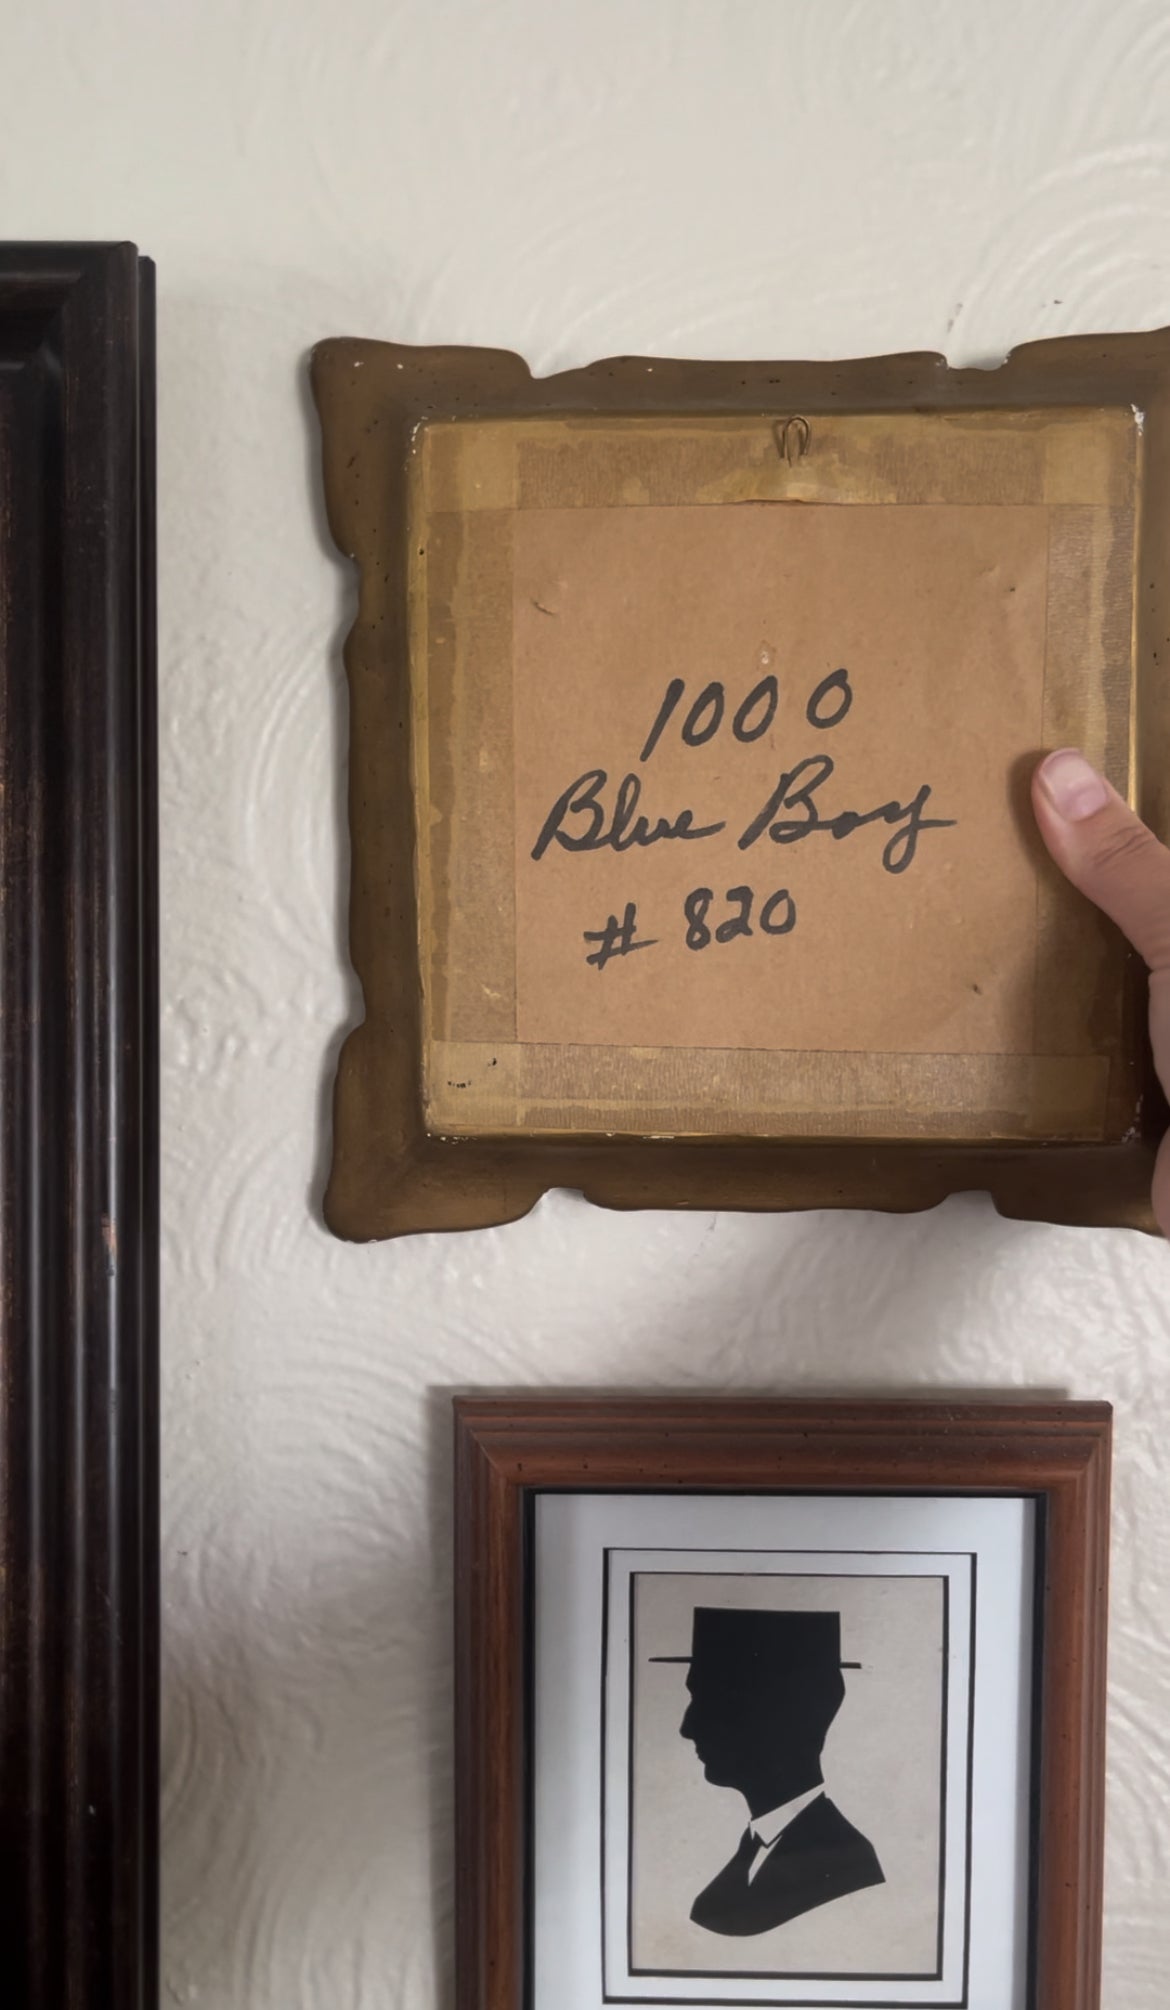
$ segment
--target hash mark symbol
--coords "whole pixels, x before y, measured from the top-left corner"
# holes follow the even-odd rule
[[[637,924],[636,903],[632,901],[626,904],[623,920],[619,923],[615,915],[610,915],[603,929],[584,932],[583,940],[597,943],[600,947],[586,956],[586,962],[602,970],[612,956],[622,956],[654,945],[657,939],[636,939]]]

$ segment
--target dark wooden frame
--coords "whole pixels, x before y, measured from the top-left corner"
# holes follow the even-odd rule
[[[528,1503],[542,1490],[1014,1493],[1035,1496],[1043,1505],[1042,1528],[1030,2010],[1095,2010],[1099,2003],[1102,1906],[1105,1708],[1111,1411],[1105,1404],[658,1399],[470,1398],[456,1401],[457,2010],[523,2010],[527,2003]]]
[[[157,1998],[157,1269],[158,1255],[154,531],[154,270],[128,245],[0,245],[0,1443],[0,1859],[0,1962],[5,2000],[29,2010],[149,2010]]]
[[[350,699],[351,958],[363,990],[366,1016],[343,1045],[334,1096],[334,1152],[324,1216],[335,1233],[356,1240],[501,1223],[524,1215],[550,1186],[568,1187],[605,1206],[764,1209],[862,1207],[905,1212],[932,1206],[958,1190],[985,1189],[1005,1216],[1154,1229],[1148,1189],[1165,1113],[1144,1030],[1144,974],[1131,958],[1123,1007],[1140,1088],[1141,1121],[1121,1143],[794,1141],[734,1138],[613,1138],[600,1134],[443,1137],[428,1131],[423,1110],[421,985],[414,861],[408,601],[410,460],[415,429],[431,420],[597,415],[792,413],[1021,411],[1066,405],[1138,407],[1146,417],[1134,668],[1139,704],[1137,803],[1152,829],[1170,839],[1170,693],[1160,666],[1170,621],[1170,329],[1148,334],[1065,338],[1021,346],[996,370],[950,370],[943,356],[925,353],[826,363],[719,363],[623,357],[540,379],[513,353],[335,339],[317,345],[311,381],[322,424],[325,493],[333,539],[361,570],[360,605],[345,651]]]

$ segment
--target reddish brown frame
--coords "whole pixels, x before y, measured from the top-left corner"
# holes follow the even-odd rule
[[[1106,1655],[1111,1411],[1106,1404],[552,1398],[462,1398],[455,1403],[456,1502],[457,2010],[525,2010],[527,1965],[528,1505],[543,1490],[1017,1493],[1043,1503],[1039,1598],[1040,1633],[1029,2010],[1096,2010],[1100,2000]]]

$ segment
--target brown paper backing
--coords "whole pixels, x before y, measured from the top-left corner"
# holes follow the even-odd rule
[[[966,1187],[988,1188],[1003,1211],[1028,1218],[1150,1225],[1147,1180],[1162,1113],[1144,1036],[1142,971],[1111,930],[1046,872],[1039,881],[1036,1021],[1045,1038],[1020,1054],[917,1056],[772,1054],[755,1050],[564,1048],[515,1040],[514,851],[477,844],[466,783],[474,761],[477,792],[511,789],[511,708],[497,636],[510,620],[512,514],[519,508],[780,500],[1025,503],[1046,509],[1052,530],[1043,741],[1083,743],[1161,833],[1166,830],[1165,724],[1167,464],[1166,334],[1032,344],[995,372],[953,372],[931,355],[835,365],[729,365],[626,359],[539,381],[512,355],[333,341],[315,351],[312,380],[323,423],[326,493],[335,540],[360,565],[360,611],[345,650],[351,697],[352,958],[365,992],[366,1020],[348,1037],[339,1068],[327,1220],[338,1233],[357,1238],[514,1219],[555,1183],[615,1206],[925,1206]],[[794,455],[783,422],[799,413],[816,445]]]
[[[1110,667],[1130,662],[1138,429],[1130,411],[1031,413],[1021,426],[999,413],[816,420],[814,453],[790,468],[777,451],[773,428],[757,418],[691,423],[585,420],[427,426],[417,437],[412,480],[412,668],[426,1122],[436,1132],[738,1133],[779,1137],[1118,1138],[1134,1123],[1134,1085],[1123,1063],[1122,944],[1056,875],[1038,867],[1036,838],[1012,838],[1031,982],[992,1030],[999,1052],[841,1052],[811,1034],[789,1052],[767,1045],[769,1011],[757,1009],[758,1038],[722,1044],[715,1030],[736,1003],[722,992],[755,976],[759,1008],[766,1008],[767,961],[756,954],[743,977],[727,955],[632,965],[646,995],[639,1038],[618,1042],[603,1027],[617,1015],[614,975],[601,982],[570,960],[575,937],[562,929],[558,981],[538,1004],[518,991],[517,881],[563,870],[544,906],[570,905],[581,859],[551,856],[535,869],[513,837],[513,551],[520,513],[556,511],[569,554],[574,510],[640,511],[657,536],[662,509],[721,508],[732,541],[771,529],[758,513],[729,515],[725,506],[743,502],[901,506],[898,539],[913,534],[907,507],[978,508],[984,533],[993,509],[1010,509],[1046,542],[1047,580],[1035,737],[1017,752],[1067,740],[1083,746],[1129,792],[1131,689],[1109,687]],[[717,866],[658,850],[612,861],[621,891],[644,890],[650,877],[716,878]],[[671,975],[681,984],[716,983],[706,1040],[692,1048],[669,1032]],[[544,801],[590,759],[554,745],[550,720]],[[960,937],[965,977],[988,979],[1004,943]],[[994,737],[994,719],[955,671],[954,703],[978,719],[980,741]],[[939,986],[942,944],[933,938],[918,981]],[[588,986],[590,1033],[568,1031],[582,1007],[573,987]],[[724,866],[732,879],[776,868],[742,858]],[[837,963],[844,978],[859,950],[851,939]],[[854,922],[880,892],[870,880]],[[645,691],[648,720],[662,677]],[[680,637],[670,667],[686,668]],[[896,890],[914,902],[909,877]],[[838,866],[824,854],[822,880]]]

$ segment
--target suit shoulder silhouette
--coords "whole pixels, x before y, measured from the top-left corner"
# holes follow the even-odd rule
[[[750,1826],[734,1856],[695,1900],[690,1918],[703,1928],[720,1934],[743,1936],[769,1931],[823,1904],[886,1881],[873,1846],[824,1794],[803,1809],[781,1836],[749,1883],[748,1872],[758,1847]]]

